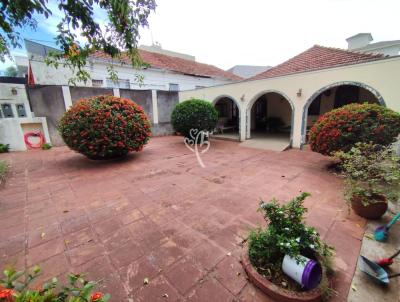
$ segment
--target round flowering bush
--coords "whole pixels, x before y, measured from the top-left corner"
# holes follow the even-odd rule
[[[171,120],[173,126],[175,130],[181,134],[186,137],[190,137],[190,133],[191,129],[196,129],[199,131],[212,131],[214,130],[218,120],[218,113],[212,104],[206,101],[198,99],[191,99],[178,104],[177,104],[172,113]]]
[[[371,142],[375,144],[386,145],[394,142],[400,133],[400,114],[377,104],[371,104],[366,103],[362,104],[350,104],[331,111],[321,116],[310,130],[309,141],[312,150],[326,155],[330,155],[337,151],[348,151],[358,142]]]
[[[143,147],[148,141],[151,134],[150,123],[142,108],[129,99],[122,98],[106,95],[102,95],[91,98],[82,99],[77,102],[64,114],[59,123],[58,129],[65,143],[72,149],[92,159],[104,159],[117,157],[125,155],[131,151],[141,151]]]

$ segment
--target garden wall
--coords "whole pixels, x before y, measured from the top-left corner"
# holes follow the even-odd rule
[[[34,116],[41,117],[46,117],[48,125],[52,145],[63,145],[63,142],[57,131],[57,123],[67,108],[81,98],[89,97],[101,94],[119,95],[119,96],[131,99],[141,106],[148,116],[152,124],[152,132],[153,136],[170,135],[173,131],[170,121],[171,111],[178,102],[178,92],[144,90],[114,89],[91,87],[73,87],[48,85],[50,86],[44,86],[26,87]]]
[[[82,98],[86,98],[91,97],[98,95],[104,94],[109,95],[113,95],[113,89],[104,88],[88,87],[69,87],[71,96],[71,100],[73,104],[74,103],[78,100]]]
[[[63,142],[61,138],[58,133],[57,128],[58,121],[65,112],[65,107],[62,90],[61,86],[38,86],[34,87],[29,87],[27,91],[32,111],[36,117],[46,117],[51,143],[56,146],[63,145]]]
[[[173,133],[174,131],[170,120],[172,112],[175,106],[179,101],[178,92],[164,91],[157,91],[157,102],[158,120],[158,124],[154,125],[152,131],[153,131],[153,135],[157,136],[168,135]]]

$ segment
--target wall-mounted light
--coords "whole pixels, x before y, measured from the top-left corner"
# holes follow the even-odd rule
[[[297,96],[300,97],[301,97],[302,93],[302,89],[300,88],[297,93]]]
[[[245,102],[245,94],[243,94],[240,98],[241,101],[244,102]]]
[[[17,95],[17,93],[18,93],[16,88],[12,88],[11,91],[12,95]]]

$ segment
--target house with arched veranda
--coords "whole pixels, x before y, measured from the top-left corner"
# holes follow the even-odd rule
[[[315,45],[302,53],[264,72],[244,81],[223,85],[180,92],[179,96],[180,102],[193,98],[200,98],[210,101],[217,109],[220,115],[219,126],[225,135],[243,142],[249,140],[277,140],[287,147],[300,148],[307,143],[307,132],[320,115],[345,104],[366,102],[379,104],[400,112],[400,56],[387,57],[377,54],[369,54]]]

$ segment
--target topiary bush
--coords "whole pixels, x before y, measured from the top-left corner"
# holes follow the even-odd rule
[[[196,129],[199,131],[212,131],[214,130],[218,120],[218,113],[212,104],[206,101],[198,99],[191,99],[178,104],[177,104],[172,113],[171,120],[173,126],[176,132],[178,132],[186,137],[190,137],[190,129]]]
[[[313,126],[309,133],[309,142],[312,150],[325,155],[331,155],[333,152],[340,151],[348,152],[357,142],[371,142],[376,144],[387,145],[393,143],[400,133],[400,114],[394,111],[377,104],[371,104],[365,103],[363,104],[350,104],[331,111],[321,116]]]
[[[141,151],[143,147],[148,141],[151,134],[150,122],[143,109],[131,100],[107,95],[102,95],[79,100],[64,114],[59,123],[58,129],[65,143],[72,149],[92,159],[104,159],[113,158],[125,155],[131,151]]]

